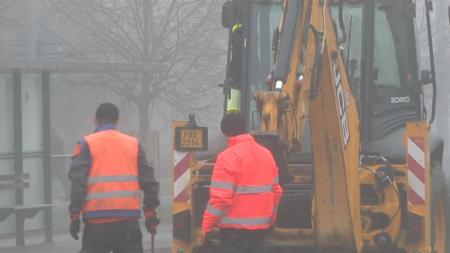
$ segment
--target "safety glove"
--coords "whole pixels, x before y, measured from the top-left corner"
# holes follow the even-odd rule
[[[145,226],[147,230],[150,234],[157,234],[157,226],[159,225],[160,221],[161,220],[157,218],[157,214],[155,210],[153,209],[148,209],[144,211],[145,221]]]
[[[76,240],[80,239],[79,238],[78,234],[80,230],[80,214],[78,213],[74,213],[70,215],[70,221],[71,219],[70,226],[70,233],[73,239],[74,238]]]

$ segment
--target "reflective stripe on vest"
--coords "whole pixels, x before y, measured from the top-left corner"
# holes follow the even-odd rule
[[[86,200],[104,199],[111,198],[133,197],[140,197],[140,191],[114,191],[110,192],[92,192],[87,194],[86,196]]]
[[[210,187],[213,188],[224,189],[231,190],[233,191],[235,187],[233,183],[221,181],[212,181]]]
[[[241,194],[250,194],[261,193],[272,192],[273,190],[273,185],[263,185],[259,186],[238,186],[235,191],[236,193]]]
[[[230,190],[235,192],[238,194],[251,194],[262,193],[273,192],[273,186],[272,184],[268,185],[246,186],[238,186],[236,187],[233,183],[221,181],[212,181],[210,187],[213,188]]]
[[[216,216],[221,216],[225,215],[225,211],[223,210],[218,209],[208,204],[206,210],[212,214]]]
[[[138,181],[138,177],[136,176],[130,175],[128,176],[97,176],[89,177],[88,180],[88,184],[98,183],[111,182],[121,182]]]
[[[225,225],[234,225],[251,226],[270,225],[272,221],[272,218],[270,217],[249,218],[237,218],[223,217],[221,220],[220,224]]]

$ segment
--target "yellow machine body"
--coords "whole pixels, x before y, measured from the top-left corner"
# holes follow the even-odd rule
[[[267,246],[278,250],[282,248],[302,253],[302,249],[312,249],[322,252],[356,253],[367,252],[448,253],[448,201],[433,190],[433,170],[438,175],[442,169],[438,166],[432,166],[432,151],[430,145],[430,124],[425,121],[411,121],[406,123],[402,142],[406,152],[405,162],[391,162],[379,155],[361,154],[360,117],[355,96],[352,92],[344,58],[331,10],[333,1],[307,0],[299,2],[293,47],[289,56],[289,72],[284,80],[273,80],[268,90],[257,90],[253,94],[261,121],[260,128],[254,134],[260,137],[276,135],[285,146],[285,157],[302,149],[305,125],[309,124],[313,158],[310,163],[285,161],[289,177],[285,184],[287,191],[292,187],[312,186],[312,198],[300,211],[310,217],[310,221],[296,227],[290,227],[278,224],[267,240]],[[174,199],[173,212],[175,222],[177,215],[186,210],[189,214],[190,234],[183,241],[174,237],[173,253],[194,253],[205,249],[200,237],[201,216],[208,199],[208,188],[214,160],[197,161],[193,152],[188,154],[189,164],[187,186],[189,197],[180,202]],[[281,39],[286,31],[287,15],[293,0],[285,0],[283,4],[283,15],[280,25]],[[218,245],[218,239],[214,238],[211,245]],[[238,111],[237,104],[233,103],[233,111]],[[174,186],[180,179],[174,175]],[[275,51],[274,69],[278,59]],[[176,162],[178,151],[173,151]],[[174,127],[188,124],[176,123]],[[279,212],[279,220],[284,212]],[[441,189],[446,190],[445,182]],[[214,252],[214,246],[208,252]],[[299,213],[298,218],[304,217]]]

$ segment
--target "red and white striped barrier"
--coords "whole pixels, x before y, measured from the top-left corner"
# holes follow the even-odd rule
[[[174,183],[173,196],[175,202],[185,202],[189,200],[189,187],[188,189],[190,178],[190,156],[189,152],[184,152],[174,151]]]
[[[408,137],[407,149],[408,155],[407,154],[408,172],[408,203],[411,205],[421,205],[425,204],[425,198],[426,194],[425,187],[425,162],[424,141],[424,137]]]

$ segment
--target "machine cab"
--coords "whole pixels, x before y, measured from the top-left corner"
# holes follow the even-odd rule
[[[415,23],[416,11],[415,0],[378,0],[376,1],[343,1],[342,6],[335,4],[332,11],[337,36],[342,37],[345,33],[345,41],[339,45],[345,63],[346,71],[351,87],[351,92],[357,103],[360,122],[362,153],[382,153],[395,161],[404,161],[404,148],[399,145],[406,122],[424,119],[434,114],[434,108],[425,110],[423,95],[423,86],[434,82],[434,71],[420,69]],[[239,111],[246,115],[249,130],[259,130],[261,121],[253,96],[256,91],[270,89],[266,82],[273,70],[273,51],[276,46],[279,26],[282,16],[290,13],[283,13],[282,1],[241,1],[228,1],[223,8],[223,25],[229,29],[229,50],[226,80],[224,84],[225,104],[225,111]],[[311,155],[308,125],[304,137],[302,154],[297,154],[307,160]],[[297,22],[297,19],[285,19],[290,22]],[[292,44],[286,46],[292,48]]]

